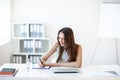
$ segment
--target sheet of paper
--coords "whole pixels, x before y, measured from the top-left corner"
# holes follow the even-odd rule
[[[32,67],[32,69],[49,69],[50,67],[49,66],[41,67],[37,64],[33,64]]]
[[[97,72],[93,72],[92,71],[91,76],[96,77],[118,77],[119,76],[117,72],[113,71],[95,71]]]

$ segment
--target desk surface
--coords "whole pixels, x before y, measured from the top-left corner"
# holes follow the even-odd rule
[[[120,80],[120,75],[115,77],[116,76],[107,75],[109,74],[105,75],[107,74],[102,72],[106,71],[117,71],[115,72],[120,73],[120,66],[116,65],[89,65],[85,67],[82,67],[80,70],[82,71],[79,73],[65,73],[57,74],[53,73],[51,69],[47,70],[39,69],[34,69],[28,70],[26,64],[11,64],[7,63],[3,65],[0,67],[0,71],[3,68],[8,67],[13,68],[17,68],[19,70],[15,76],[16,77],[0,77],[0,80],[81,80],[79,79],[84,80]]]

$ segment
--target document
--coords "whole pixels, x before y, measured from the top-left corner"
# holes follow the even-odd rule
[[[37,64],[33,64],[32,67],[32,69],[50,69],[50,67],[49,66],[41,67]]]
[[[98,72],[93,72],[91,73],[93,77],[118,77],[120,75],[115,71],[96,71]]]
[[[117,72],[117,73],[119,76],[120,78],[120,72]]]

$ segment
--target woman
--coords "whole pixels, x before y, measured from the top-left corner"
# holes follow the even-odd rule
[[[81,67],[82,61],[82,49],[81,45],[75,43],[74,36],[72,29],[68,27],[65,27],[60,30],[59,31],[57,37],[57,42],[55,42],[51,49],[43,56],[42,55],[42,60],[43,64],[41,63],[40,62],[40,66],[49,66],[51,67],[56,66],[61,67],[59,66],[64,67]],[[45,63],[45,62],[50,56],[56,52],[57,50],[58,52],[58,57],[56,63]]]

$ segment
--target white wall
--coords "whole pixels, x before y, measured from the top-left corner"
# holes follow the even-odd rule
[[[6,62],[10,62],[10,54],[12,50],[11,49],[11,45],[10,41],[11,37],[11,31],[10,33],[11,29],[11,24],[10,20],[11,18],[10,7],[11,9],[10,5],[11,1],[9,0],[0,0],[0,65],[4,64]]]
[[[0,0],[0,43],[3,44],[8,43],[6,42],[10,41],[11,36],[10,38],[11,34],[10,33],[10,18],[11,20],[10,16],[11,18],[10,14],[11,16],[10,11],[10,7],[11,9],[10,4],[10,0]]]
[[[99,24],[100,6],[100,0],[12,0],[12,21],[16,21],[31,20],[37,20],[44,21],[46,25],[46,36],[52,38],[52,42],[56,40],[56,36],[58,29],[59,29],[65,26],[68,26],[72,28],[75,34],[76,42],[82,44],[83,50],[83,65],[94,64],[116,64],[116,57],[114,53],[115,53],[115,41],[114,39],[98,38],[98,28]],[[95,50],[96,44],[98,39],[99,39],[99,44],[97,45],[96,52]],[[94,54],[95,52],[95,54],[92,64],[91,61],[92,55]],[[109,54],[109,58],[108,56]],[[120,42],[119,43],[120,45]]]
[[[3,45],[0,45],[0,65],[3,65],[5,63],[9,63],[11,59],[10,59],[12,51],[12,46],[11,42],[9,42]]]

